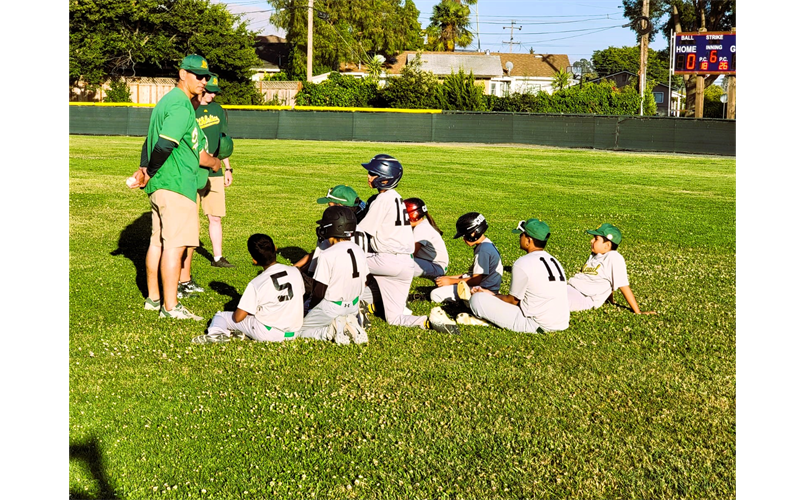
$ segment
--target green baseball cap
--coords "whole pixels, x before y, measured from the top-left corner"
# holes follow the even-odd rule
[[[210,78],[205,87],[205,91],[212,93],[220,93],[221,90],[219,86],[219,78],[217,74],[211,73]]]
[[[358,194],[353,188],[343,185],[338,185],[329,189],[325,197],[320,198],[316,201],[320,204],[325,204],[331,202],[339,204],[344,206],[351,207],[357,206],[359,204],[356,200],[358,199]]]
[[[195,54],[185,56],[180,65],[180,69],[184,69],[197,75],[206,76],[211,76],[212,74],[209,70],[209,66],[207,60],[202,56]]]
[[[537,240],[543,241],[547,240],[550,230],[549,226],[544,222],[536,218],[525,220],[521,220],[518,224],[517,228],[513,229],[511,233],[524,233]]]
[[[593,230],[587,230],[586,232],[592,235],[601,236],[614,243],[618,245],[620,244],[622,238],[621,231],[616,227],[608,223],[603,223],[597,228]]]
[[[222,134],[219,141],[218,158],[222,160],[230,157],[233,152],[234,145],[232,139],[227,135]]]

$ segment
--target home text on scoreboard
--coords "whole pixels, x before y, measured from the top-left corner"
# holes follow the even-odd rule
[[[674,74],[713,74],[736,75],[736,34],[732,32],[703,32],[701,33],[676,33],[674,49]]]

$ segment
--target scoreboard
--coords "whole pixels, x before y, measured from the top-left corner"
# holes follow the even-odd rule
[[[676,33],[674,41],[674,74],[713,74],[736,75],[736,32],[698,32],[696,33]]]

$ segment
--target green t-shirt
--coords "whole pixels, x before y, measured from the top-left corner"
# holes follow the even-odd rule
[[[220,139],[220,135],[228,133],[228,117],[226,112],[218,103],[213,102],[196,108],[195,113],[196,119],[200,127],[204,132],[207,138],[208,144],[208,152],[217,158]],[[209,176],[214,177],[220,177],[224,175],[224,168],[214,173],[210,171]]]
[[[207,182],[208,169],[199,167],[199,152],[206,147],[206,138],[196,122],[194,109],[189,99],[183,91],[177,87],[166,94],[156,105],[150,118],[147,140],[147,150],[149,158],[158,139],[162,136],[178,145],[144,188],[149,195],[160,189],[166,189],[183,195],[196,202],[197,190]]]

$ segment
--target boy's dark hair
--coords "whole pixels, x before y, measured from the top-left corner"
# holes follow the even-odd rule
[[[610,240],[605,240],[608,241],[611,243],[611,250],[617,250],[617,249],[619,245],[615,243]]]
[[[535,247],[544,249],[547,245],[547,242],[551,235],[549,232],[546,236],[545,240],[540,240],[526,234],[525,235],[532,240],[535,246]]]
[[[276,262],[276,247],[273,241],[268,235],[258,233],[250,236],[247,242],[247,247],[250,254],[259,266],[267,266],[275,262]]]

